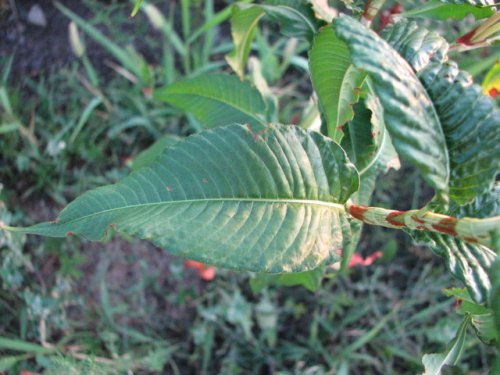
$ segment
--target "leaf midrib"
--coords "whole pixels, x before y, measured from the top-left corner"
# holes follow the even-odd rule
[[[171,201],[166,201],[133,205],[118,207],[101,211],[73,219],[68,221],[60,222],[56,224],[68,224],[80,221],[115,211],[133,208],[140,208],[164,205],[173,204],[186,204],[206,202],[235,202],[274,203],[276,203],[310,205],[323,206],[337,209],[345,212],[345,206],[342,204],[317,200],[295,199],[273,199],[251,198],[204,198],[202,199],[191,199]]]

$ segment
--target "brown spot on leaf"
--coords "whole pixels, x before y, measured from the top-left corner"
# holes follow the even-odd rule
[[[205,185],[206,184],[209,182],[208,177],[207,179],[206,177],[202,179],[202,181]]]
[[[168,192],[172,192],[174,190],[172,186],[166,186],[166,189]]]

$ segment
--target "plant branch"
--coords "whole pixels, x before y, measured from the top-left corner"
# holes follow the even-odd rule
[[[362,16],[361,21],[368,27],[370,26],[372,21],[376,16],[385,3],[387,1],[385,0],[371,0],[366,3]]]
[[[357,219],[369,224],[392,228],[430,231],[458,237],[466,242],[484,245],[490,248],[494,248],[494,232],[499,230],[500,226],[500,216],[485,219],[465,218],[457,218],[428,211],[422,210],[416,210],[402,211],[373,207],[362,206],[347,202],[346,208],[350,215]]]

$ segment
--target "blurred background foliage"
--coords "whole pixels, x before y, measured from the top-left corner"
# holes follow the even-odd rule
[[[453,337],[461,319],[455,312],[454,302],[439,292],[438,286],[460,286],[431,253],[412,244],[410,238],[379,228],[365,228],[358,252],[364,257],[380,250],[384,256],[368,267],[356,266],[341,276],[329,268],[319,287],[313,279],[308,288],[270,285],[251,274],[219,270],[211,281],[202,280],[195,269],[185,267],[183,261],[148,243],[111,235],[104,244],[92,244],[77,238],[43,240],[0,232],[0,372],[62,374],[414,374],[422,371],[421,357],[425,352],[440,351]],[[54,219],[61,207],[88,189],[119,180],[150,156],[139,153],[157,141],[160,148],[203,128],[194,117],[151,98],[151,88],[208,72],[231,72],[224,56],[232,50],[229,22],[231,1],[200,0],[148,1],[133,19],[128,18],[134,2],[89,0],[60,2],[0,0],[0,221],[17,225]],[[280,36],[274,24],[262,24],[251,51],[279,109],[278,122],[299,124],[307,120],[311,90],[304,43]],[[430,197],[414,169],[404,166],[400,172],[389,172],[377,185],[373,203],[387,208],[397,201],[400,209],[417,208]],[[449,369],[449,373],[486,374],[495,353],[469,334],[460,370]],[[487,48],[460,54],[459,61],[480,83],[499,56]],[[451,41],[471,28],[475,19],[467,18],[462,21],[427,21]],[[360,2],[331,2],[342,9],[349,3],[355,8]],[[404,10],[412,8],[415,2],[399,1]],[[388,0],[387,9],[396,3]]]

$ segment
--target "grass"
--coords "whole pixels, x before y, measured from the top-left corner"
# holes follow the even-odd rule
[[[0,370],[13,374],[25,370],[50,374],[126,374],[192,373],[207,374],[413,374],[423,371],[420,359],[423,353],[443,350],[461,321],[452,304],[438,289],[458,285],[428,251],[414,246],[408,238],[380,229],[366,231],[358,250],[365,255],[382,248],[384,260],[368,268],[353,268],[347,275],[336,276],[331,269],[315,294],[301,288],[269,286],[254,294],[248,284],[252,274],[218,270],[214,281],[204,282],[179,259],[145,242],[111,236],[105,244],[92,244],[76,238],[43,240],[0,232]],[[197,2],[181,1],[169,14],[181,14],[165,20],[178,31],[178,39],[168,39],[168,27],[154,31],[142,13],[127,34],[129,6],[114,2],[109,6],[94,0],[84,1],[95,16],[86,23],[96,26],[112,18],[115,27],[109,27],[106,34],[122,54],[134,35],[148,35],[137,44],[163,53],[151,63],[151,72],[145,73],[139,66],[108,65],[114,67],[105,71],[90,59],[88,63],[77,60],[52,75],[14,80],[5,68],[0,88],[2,101],[0,145],[0,222],[20,224],[53,219],[61,207],[85,190],[118,180],[129,172],[130,160],[164,134],[185,136],[198,129],[195,120],[148,98],[143,89],[151,84],[169,83],[180,77],[225,67],[222,57],[232,46],[212,28],[227,18],[228,11]],[[279,121],[290,122],[303,108],[311,88],[297,83],[307,80],[300,43],[289,56],[290,48],[270,30],[265,30],[257,36],[256,48],[265,66],[264,75],[273,87],[281,108]],[[399,201],[411,201],[414,207],[422,199],[423,189],[413,189],[415,179],[390,174],[379,183],[375,198],[381,205]],[[465,372],[485,373],[495,354],[470,335],[461,368]],[[207,40],[214,44],[215,53],[197,47]],[[415,191],[411,198],[398,192]]]

